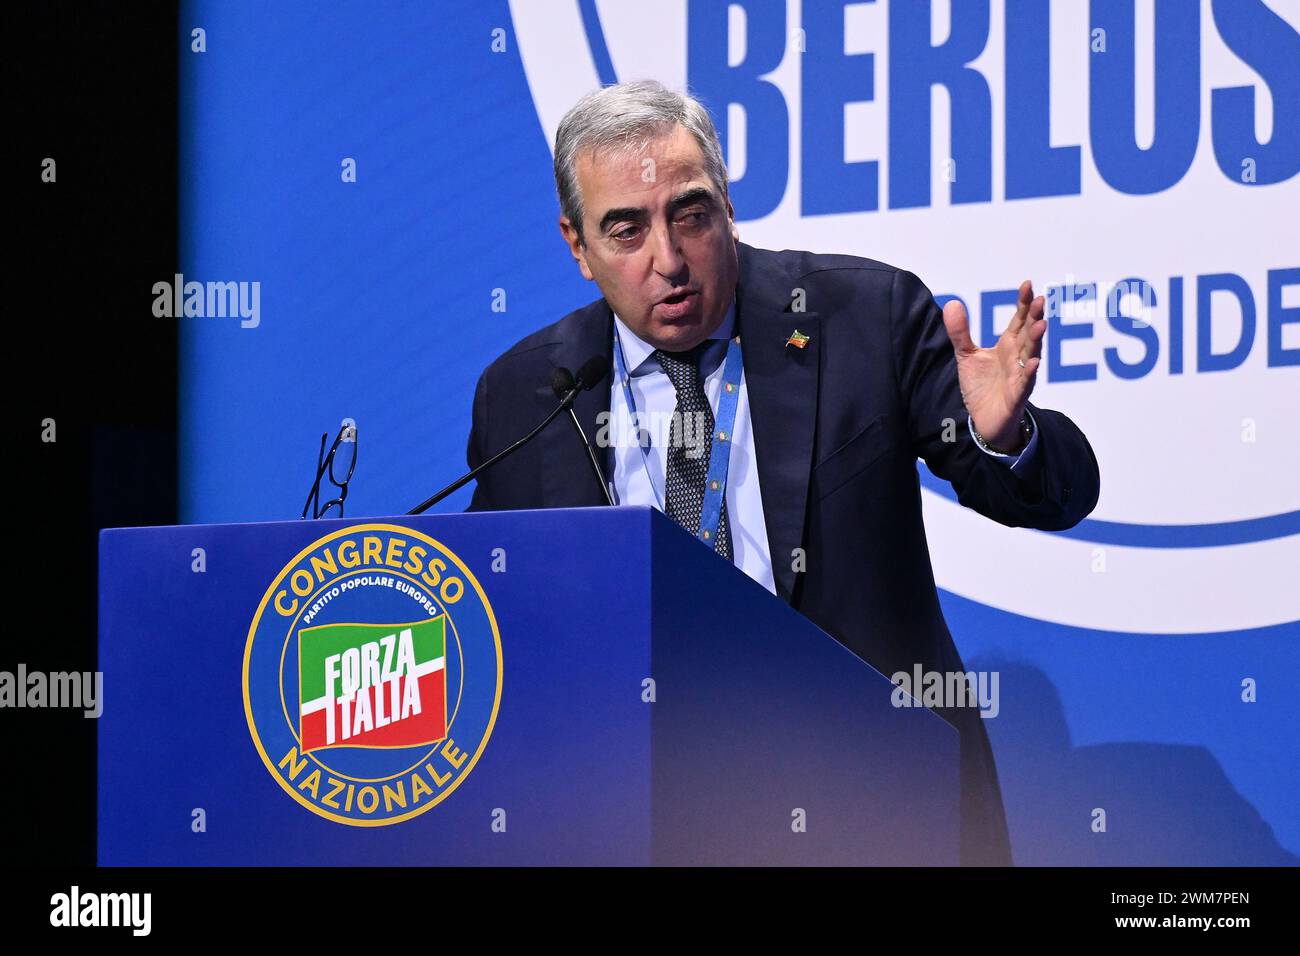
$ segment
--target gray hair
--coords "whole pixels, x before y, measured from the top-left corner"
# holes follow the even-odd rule
[[[692,96],[671,90],[653,79],[610,85],[586,94],[566,113],[557,130],[554,155],[555,177],[561,212],[575,227],[581,244],[585,246],[582,226],[583,206],[576,175],[576,163],[579,156],[588,151],[643,149],[647,143],[680,125],[694,137],[702,153],[706,172],[724,201],[728,196],[728,176],[715,126],[706,108]]]

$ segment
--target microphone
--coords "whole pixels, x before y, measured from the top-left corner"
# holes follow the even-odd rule
[[[588,389],[603,379],[608,371],[609,361],[600,355],[591,358],[580,367],[575,381],[566,368],[556,368],[552,374],[552,388],[557,396],[563,396],[572,385],[580,384],[583,389]],[[567,407],[572,421],[578,433],[603,495],[608,505],[613,506],[614,502],[610,494],[607,483],[583,428],[570,402]]]
[[[582,364],[576,377],[568,369],[558,368],[553,371],[551,379],[552,388],[560,399],[560,403],[533,430],[406,513],[412,515],[421,514],[497,463],[528,443],[565,409],[571,410],[573,401],[581,391],[589,390],[601,380],[608,371],[609,361],[602,356],[596,355]],[[601,478],[601,486],[607,500],[612,504],[607,487]]]

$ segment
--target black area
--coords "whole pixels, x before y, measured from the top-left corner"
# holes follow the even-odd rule
[[[6,469],[6,539],[11,560],[5,588],[5,627],[0,670],[93,671],[96,666],[96,557],[98,528],[109,526],[175,523],[177,514],[177,326],[152,315],[152,284],[172,278],[177,262],[177,97],[178,11],[171,3],[35,2],[8,10],[7,41],[18,61],[10,90],[17,102],[17,126],[5,154],[10,202],[6,310],[14,456]],[[0,709],[4,775],[3,863],[11,865],[91,864],[95,846],[96,722],[76,711]],[[56,182],[42,182],[43,160],[56,162]],[[55,442],[42,440],[47,418],[54,420]]]
[[[122,869],[35,872],[12,892],[0,894],[0,921],[9,940],[48,934],[75,942],[135,942],[130,927],[50,927],[54,896],[71,894],[150,893],[150,936],[161,942],[256,943],[299,937],[373,950],[383,916],[349,914],[348,903],[379,901],[403,948],[409,939],[446,948],[480,948],[503,939],[502,921],[534,928],[571,946],[589,941],[604,952],[612,940],[633,939],[649,950],[684,939],[724,951],[773,949],[773,940],[790,940],[795,951],[821,951],[818,941],[851,932],[861,951],[881,949],[881,942],[905,944],[886,952],[979,951],[1027,942],[1055,952],[1061,940],[1124,939],[1137,951],[1205,939],[1214,952],[1257,947],[1263,934],[1276,939],[1292,927],[1294,869],[1147,868],[962,870],[958,869],[543,869],[351,869],[146,869]],[[1244,919],[1250,924],[1188,927],[1186,920]],[[1185,924],[1158,925],[1167,917]],[[1131,924],[1151,918],[1156,925]],[[1159,903],[1161,892],[1174,903]]]

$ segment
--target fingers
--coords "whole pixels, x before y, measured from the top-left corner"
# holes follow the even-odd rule
[[[1021,303],[1025,313],[1023,320],[1016,333],[1016,351],[1018,358],[1027,359],[1040,354],[1042,340],[1045,334],[1047,324],[1044,316],[1045,308],[1045,298],[1041,296],[1026,301],[1025,295],[1032,294],[1032,284],[1027,281],[1021,285]]]
[[[1021,334],[1031,307],[1032,299],[1032,281],[1025,280],[1019,285],[1017,308],[1012,318],[1008,324],[1007,331],[1016,337]]]
[[[1040,354],[1047,326],[1047,322],[1043,316],[1043,303],[1041,298],[1034,300],[1034,306],[1030,311],[1029,319],[1026,324],[1021,341],[1021,356],[1027,359],[1031,356],[1036,356]]]
[[[1015,337],[1016,346],[1013,352],[1016,367],[1012,372],[1015,388],[1015,400],[1017,404],[1026,399],[1034,387],[1035,375],[1041,364],[1042,345],[1047,325],[1044,315],[1046,300],[1042,297],[1032,297],[1032,284],[1028,280],[1020,286],[1020,306],[1017,315],[1023,310],[1023,320]]]
[[[976,348],[970,336],[968,316],[965,308],[959,301],[951,300],[944,305],[942,313],[946,330],[955,352],[960,353],[974,352]]]
[[[1020,373],[1016,381],[1016,388],[1014,394],[1014,402],[1019,408],[1032,392],[1034,386],[1036,373],[1041,363],[1041,357],[1035,356],[1025,360],[1023,368],[1019,370]]]

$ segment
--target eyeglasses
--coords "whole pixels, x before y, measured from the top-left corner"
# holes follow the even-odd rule
[[[343,508],[349,485],[355,469],[357,454],[357,430],[355,421],[345,417],[337,435],[327,451],[328,432],[322,434],[316,474],[300,517],[307,519],[309,509],[314,520],[328,516],[331,508],[337,508],[337,517],[343,517]],[[321,481],[325,476],[338,490],[338,494],[320,507],[319,503]],[[346,465],[346,472],[341,481],[336,473]]]

